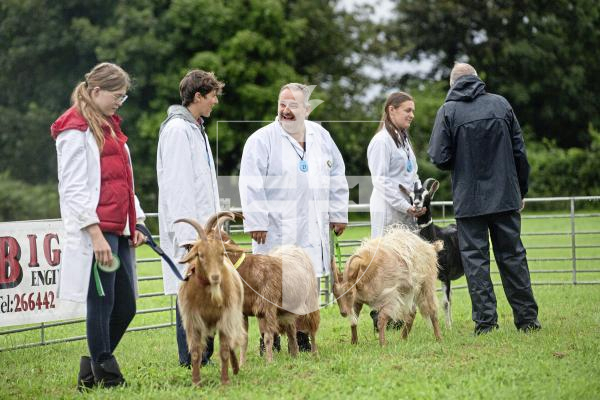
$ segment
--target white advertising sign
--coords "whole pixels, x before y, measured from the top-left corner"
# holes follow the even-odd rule
[[[0,223],[0,326],[20,325],[76,318],[85,316],[86,307],[85,303],[77,303],[66,301],[59,301],[57,297],[57,287],[61,261],[61,243],[65,237],[63,225],[60,220],[44,220]]]

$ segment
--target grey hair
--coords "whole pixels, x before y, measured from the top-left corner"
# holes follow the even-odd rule
[[[472,75],[477,76],[477,72],[474,67],[467,63],[455,63],[450,75],[450,86],[452,87],[456,81],[461,77],[467,75]]]
[[[307,108],[308,107],[310,106],[309,99],[311,92],[310,88],[306,85],[298,83],[287,83],[281,87],[280,92],[279,90],[279,94],[280,96],[282,92],[287,89],[291,90],[292,92],[297,91],[301,91],[303,94],[304,100],[304,104]]]

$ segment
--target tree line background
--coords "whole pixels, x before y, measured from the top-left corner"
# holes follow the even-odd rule
[[[169,105],[179,103],[178,82],[192,68],[211,70],[226,83],[225,91],[207,124],[213,147],[218,121],[258,121],[274,119],[279,86],[292,81],[318,85],[312,97],[325,101],[310,115],[313,120],[356,121],[379,120],[386,94],[393,90],[406,90],[415,97],[416,114],[410,134],[418,155],[421,178],[437,177],[442,183],[437,199],[451,199],[449,176],[435,169],[427,160],[426,150],[436,111],[443,102],[448,88],[448,74],[455,60],[473,63],[491,92],[501,94],[512,103],[524,131],[532,171],[529,196],[600,195],[600,62],[600,3],[594,0],[486,0],[404,0],[395,2],[393,11],[382,20],[372,18],[377,6],[343,7],[346,2],[331,0],[62,0],[3,0],[0,7],[0,221],[59,217],[55,147],[48,126],[68,107],[71,90],[97,62],[113,61],[129,72],[135,82],[120,113],[124,118],[123,129],[130,139],[137,191],[145,211],[155,211],[157,202],[155,163],[158,129]],[[378,124],[332,123],[328,126],[344,157],[348,175],[369,175],[365,150]],[[218,174],[237,176],[243,143],[256,127],[249,124],[219,122]],[[432,66],[429,70],[399,71],[391,61],[425,61]]]

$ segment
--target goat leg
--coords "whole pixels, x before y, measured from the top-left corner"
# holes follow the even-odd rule
[[[440,328],[437,316],[434,312],[431,316],[430,314],[430,319],[432,323],[434,334],[436,338],[437,341],[441,341],[442,340]]]
[[[230,357],[233,373],[235,375],[237,375],[240,367],[234,350],[232,348],[230,351]]]
[[[248,343],[248,335],[245,335],[244,340],[241,345],[240,351],[239,366],[243,366],[245,364],[246,360],[247,349]],[[244,315],[243,319],[245,332],[248,332],[249,325],[248,316]]]
[[[357,326],[356,324],[352,325],[351,326],[351,344],[355,344],[354,345],[358,343]]]
[[[362,309],[363,305],[362,303],[354,303],[352,307],[353,307],[353,314],[352,314],[350,319],[351,325],[351,331],[352,333],[351,344],[357,344],[358,342],[357,328],[358,320],[360,313]]]
[[[385,313],[380,312],[378,315],[378,322],[379,340],[380,346],[384,346],[386,344],[385,337],[385,333],[387,325],[389,318]]]
[[[192,383],[196,386],[200,386],[200,379],[201,381],[200,372],[200,356],[202,353],[199,346],[197,344],[191,348],[191,355],[192,377]]]
[[[219,349],[221,364],[221,384],[225,385],[230,383],[229,376],[228,377],[229,357],[230,355],[229,338],[221,331],[219,336],[220,342],[220,351]]]
[[[402,330],[401,335],[402,339],[407,339],[409,333],[410,333],[416,314],[416,310],[413,306],[413,308],[406,319],[405,323]]]
[[[299,347],[297,341],[296,331],[296,327],[294,322],[293,322],[286,325],[285,326],[285,331],[287,335],[288,341],[288,350],[289,354],[293,357],[297,356],[299,352]]]
[[[274,332],[270,331],[265,331],[263,334],[265,349],[265,353],[266,361],[269,363],[273,361],[273,348],[274,336]]]
[[[442,287],[444,295],[443,305],[445,313],[446,322],[446,326],[450,329],[452,325],[451,306],[451,290],[450,281],[446,281],[448,282],[442,282]]]
[[[318,352],[316,340],[316,333],[315,331],[311,331],[310,334],[311,342],[312,348],[311,346],[311,351],[313,354],[317,354]]]

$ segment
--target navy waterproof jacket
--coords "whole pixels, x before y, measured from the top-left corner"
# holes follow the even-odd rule
[[[485,84],[478,77],[470,75],[458,79],[448,93],[445,102],[438,111],[429,144],[428,153],[431,160],[438,168],[452,170],[452,184],[454,209],[456,218],[478,216],[520,209],[521,201],[528,191],[529,164],[527,158],[521,128],[508,101],[501,96],[485,92]]]

